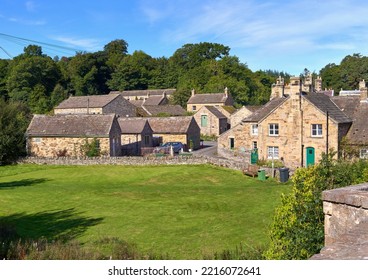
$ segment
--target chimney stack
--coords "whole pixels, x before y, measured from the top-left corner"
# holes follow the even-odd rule
[[[360,98],[360,102],[368,102],[368,94],[367,90],[368,92],[364,78],[363,80],[359,82]]]
[[[194,96],[195,94],[195,89],[192,89],[191,94],[191,96]]]

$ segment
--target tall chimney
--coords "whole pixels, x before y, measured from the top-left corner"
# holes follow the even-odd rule
[[[360,102],[368,102],[368,94],[366,84],[364,78],[363,80],[359,82],[360,98]]]
[[[195,89],[192,89],[191,94],[191,96],[194,96],[195,94]]]
[[[228,88],[226,86],[224,92],[225,92],[225,96],[228,97]]]

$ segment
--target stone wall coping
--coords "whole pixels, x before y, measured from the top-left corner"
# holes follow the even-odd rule
[[[364,183],[360,184],[337,189],[322,191],[322,197],[323,201],[344,204],[360,208],[368,209],[368,183]]]

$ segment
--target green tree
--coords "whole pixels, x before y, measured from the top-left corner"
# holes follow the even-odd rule
[[[26,149],[25,139],[24,135],[29,123],[30,119],[30,113],[28,108],[24,104],[17,102],[12,102],[8,103],[0,98],[0,165],[10,163],[15,161],[18,157],[26,154]]]

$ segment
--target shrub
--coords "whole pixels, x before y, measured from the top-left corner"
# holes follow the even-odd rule
[[[90,141],[86,138],[83,145],[81,147],[81,152],[84,156],[91,157],[97,157],[101,155],[100,150],[100,143],[98,139],[94,138]]]
[[[347,162],[334,160],[335,153],[331,152],[327,155],[323,155],[320,164],[306,168],[297,169],[292,179],[293,184],[292,189],[290,194],[282,196],[282,201],[281,206],[277,208],[270,231],[270,245],[264,256],[268,259],[307,259],[320,251],[324,243],[324,218],[322,200],[322,191],[338,187],[342,187],[367,181],[368,177],[368,161]]]

